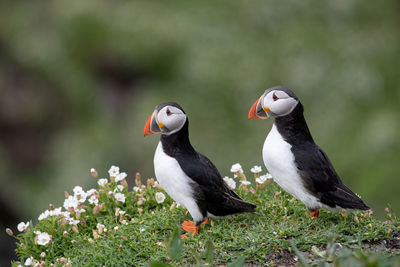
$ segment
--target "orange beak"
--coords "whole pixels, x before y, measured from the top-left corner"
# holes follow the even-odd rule
[[[269,108],[265,107],[264,109],[262,106],[263,96],[260,97],[260,98],[256,100],[249,111],[248,116],[248,120],[261,119],[265,119],[269,117],[267,113],[268,112],[270,111]]]
[[[159,123],[158,124],[156,120],[157,112],[156,109],[151,116],[148,119],[145,125],[144,130],[144,136],[151,135],[156,133],[161,132],[161,130],[160,128],[164,126],[161,122]]]
[[[154,112],[148,119],[145,125],[144,130],[144,136],[151,135],[155,133],[156,132],[151,131],[151,126],[154,114]]]

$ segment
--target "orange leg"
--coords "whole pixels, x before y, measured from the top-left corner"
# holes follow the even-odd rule
[[[318,217],[319,215],[319,211],[317,208],[316,210],[312,210],[308,211],[310,212],[310,218],[313,218],[314,219]]]

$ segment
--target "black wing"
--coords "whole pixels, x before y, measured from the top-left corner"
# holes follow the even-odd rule
[[[311,147],[309,142],[307,146],[292,148],[299,173],[303,179],[305,187],[312,193],[318,197],[319,197],[321,202],[331,207],[335,207],[338,206],[344,208],[367,210],[369,207],[341,181],[329,159],[325,153],[314,143]]]
[[[209,159],[200,153],[197,152],[189,155],[187,154],[176,157],[182,169],[186,174],[189,177],[193,180],[195,187],[196,198],[199,206],[205,208],[207,211],[216,216],[222,216],[242,212],[254,212],[256,207],[255,205],[245,202],[232,190],[226,185],[217,169]]]

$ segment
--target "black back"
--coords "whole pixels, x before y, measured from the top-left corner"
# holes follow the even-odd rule
[[[188,127],[189,123],[187,118],[185,124],[181,130],[171,135],[161,135],[161,140],[164,152],[168,155],[176,159],[186,175],[192,179],[192,186],[194,189],[196,202],[205,218],[207,212],[217,216],[224,216],[236,213],[245,212],[254,212],[256,207],[255,205],[245,202],[233,191],[226,185],[217,169],[214,165],[208,158],[194,150],[189,140]]]
[[[341,181],[333,166],[327,156],[315,143],[308,128],[307,124],[303,115],[304,110],[302,105],[299,101],[294,110],[289,114],[285,116],[275,118],[275,124],[279,132],[285,140],[285,141],[292,145],[291,150],[293,152],[299,175],[302,177],[304,185],[309,192],[319,198],[321,202],[331,207],[337,207],[366,210],[370,208]],[[312,206],[307,208],[313,209]]]

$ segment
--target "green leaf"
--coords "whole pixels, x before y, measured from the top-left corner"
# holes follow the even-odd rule
[[[169,254],[172,260],[179,260],[179,259],[181,256],[183,245],[182,241],[181,241],[179,233],[177,228],[176,228],[173,234],[171,241],[169,245]]]
[[[226,266],[228,267],[240,267],[244,266],[245,258],[247,258],[243,255],[239,257],[236,260],[231,263]]]
[[[211,239],[209,239],[206,244],[206,249],[204,255],[206,259],[210,266],[212,266],[214,253],[214,248],[213,243]]]

